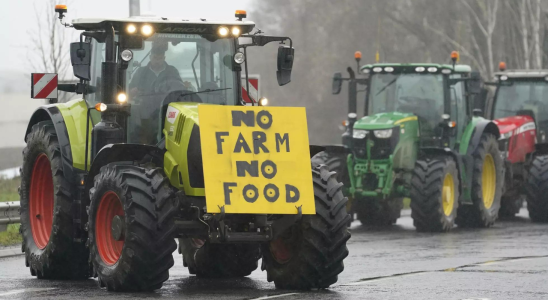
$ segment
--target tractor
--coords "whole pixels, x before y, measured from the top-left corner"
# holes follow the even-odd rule
[[[344,208],[347,202],[335,177],[324,165],[311,168],[305,108],[268,107],[264,98],[247,104],[242,94],[249,80],[245,49],[280,42],[277,57],[277,79],[280,86],[290,83],[295,50],[289,37],[263,35],[246,16],[246,11],[236,11],[236,19],[224,22],[147,17],[74,19],[71,24],[63,20],[68,8],[64,4],[55,7],[62,25],[79,31],[79,41],[70,44],[70,55],[74,76],[80,80],[75,84],[58,84],[56,74],[32,74],[33,98],[49,99],[50,104],[40,107],[31,117],[26,134],[20,189],[22,248],[31,274],[41,279],[83,279],[96,276],[100,286],[112,291],[148,291],[161,288],[174,264],[173,252],[178,249],[190,274],[207,278],[244,277],[256,270],[260,259],[269,281],[284,289],[326,288],[336,282],[348,252],[346,244],[350,236],[346,226],[350,217]],[[58,104],[55,97],[58,90],[81,95],[81,99]]]
[[[502,190],[504,167],[498,147],[499,130],[493,122],[481,117],[481,110],[473,111],[473,96],[480,92],[480,75],[468,66],[456,64],[458,53],[454,52],[451,56],[454,64],[406,64],[378,63],[361,66],[359,70],[363,76],[359,79],[352,69],[348,68],[350,76],[344,79],[339,72],[333,76],[333,94],[339,94],[343,80],[349,83],[349,110],[346,130],[343,136],[343,145],[328,146],[313,159],[313,165],[325,164],[340,174],[339,178],[345,185],[344,193],[351,199],[352,210],[363,225],[392,225],[399,218],[404,198],[409,198],[415,227],[418,231],[441,232],[450,230],[456,224],[465,227],[489,227],[497,220]],[[364,118],[357,119],[356,92],[361,84],[366,87]]]
[[[481,109],[485,109],[485,117],[492,119],[498,126],[501,134],[499,145],[506,166],[505,189],[502,197],[501,216],[513,216],[518,213],[526,199],[530,219],[535,222],[548,222],[548,200],[546,196],[548,192],[548,101],[548,70],[507,70],[505,62],[500,62],[499,67],[500,72],[495,73],[495,81],[485,83],[496,87],[494,97],[490,97],[487,101],[478,105]]]

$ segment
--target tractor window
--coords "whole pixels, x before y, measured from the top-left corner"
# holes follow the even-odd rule
[[[457,140],[460,140],[460,137],[464,129],[464,125],[466,124],[466,110],[464,88],[464,82],[461,81],[455,84],[450,87],[451,111],[451,120],[457,121]],[[461,78],[461,74],[450,75],[450,78]]]
[[[432,135],[434,130],[437,128],[444,110],[443,76],[438,74],[421,74],[417,73],[399,74],[388,74],[376,74],[372,76],[371,85],[369,92],[369,112],[372,114],[397,111],[399,112],[412,113],[418,116],[421,124],[421,134]]]
[[[519,113],[533,114],[535,118],[537,125],[540,129],[545,131],[548,130],[548,100],[548,83],[544,81],[515,81],[508,85],[503,85],[499,87],[496,96],[494,118],[497,119],[516,115]]]
[[[234,44],[232,39],[215,39],[211,41],[199,35],[179,34],[163,34],[157,33],[146,40],[142,50],[133,50],[133,58],[126,72],[126,80],[125,84],[129,103],[133,105],[128,127],[128,141],[134,143],[152,144],[159,141],[159,135],[168,104],[172,102],[192,102],[225,105],[236,105],[236,87],[235,74],[232,70],[232,60]]]

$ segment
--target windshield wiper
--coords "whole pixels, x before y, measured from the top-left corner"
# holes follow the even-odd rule
[[[398,77],[395,78],[381,89],[380,91],[379,89],[379,93],[378,91],[375,96],[379,95],[382,92],[388,88],[388,86],[392,85],[393,83],[397,81]]]

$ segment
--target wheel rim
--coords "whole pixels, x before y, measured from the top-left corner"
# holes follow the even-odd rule
[[[31,176],[29,203],[29,215],[32,234],[36,246],[40,249],[44,249],[47,245],[51,236],[53,217],[54,204],[53,183],[51,165],[46,154],[42,153],[35,160]]]
[[[270,242],[269,246],[270,250],[271,253],[275,261],[281,264],[284,264],[291,260],[293,256],[292,250],[291,249],[286,242],[282,237],[280,237]]]
[[[482,191],[483,201],[485,208],[490,208],[493,204],[495,196],[496,186],[496,170],[493,158],[491,154],[487,154],[484,159],[482,177]]]
[[[442,204],[444,213],[446,216],[450,216],[452,214],[455,200],[455,196],[454,181],[452,174],[446,174],[443,184],[442,197]]]
[[[124,211],[120,200],[117,194],[111,191],[109,191],[102,196],[97,212],[95,229],[96,233],[96,243],[99,254],[104,263],[108,265],[114,265],[120,258],[124,243],[123,238],[119,241],[114,238],[112,234],[112,220],[117,216],[124,217]]]

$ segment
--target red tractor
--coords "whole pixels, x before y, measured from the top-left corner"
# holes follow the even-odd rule
[[[485,104],[485,114],[488,119],[493,119],[498,126],[501,134],[499,141],[499,147],[506,163],[505,185],[500,215],[504,217],[513,216],[518,213],[525,199],[531,220],[535,222],[548,222],[548,142],[547,138],[548,128],[548,70],[506,70],[506,65],[502,62],[499,66],[500,72],[495,73],[495,81],[486,84],[496,86],[494,97],[490,97]]]

